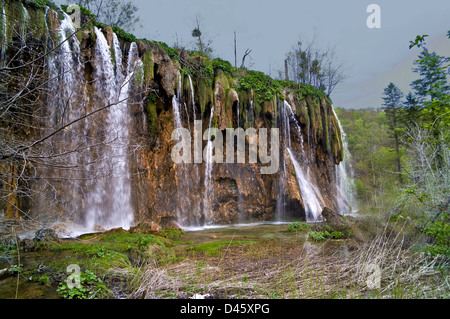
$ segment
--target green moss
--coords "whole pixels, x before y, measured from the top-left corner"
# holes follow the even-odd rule
[[[194,246],[188,248],[188,251],[201,252],[202,252],[210,256],[215,256],[219,254],[221,249],[231,246],[240,245],[251,245],[255,243],[256,242],[250,241],[235,241],[231,242],[213,242],[200,245]]]
[[[161,233],[165,235],[170,239],[173,239],[182,237],[185,233],[183,230],[176,228],[165,228],[161,230]]]
[[[43,9],[47,6],[56,11],[58,9],[57,5],[53,2],[48,0],[22,0],[21,2],[25,5],[29,6],[34,8]]]
[[[305,223],[296,222],[289,225],[286,230],[288,232],[299,232],[308,231],[309,229],[309,225],[306,223]]]
[[[261,72],[257,71],[248,71],[248,73],[243,77],[239,79],[239,84],[241,89],[249,91],[253,89],[255,96],[256,104],[261,105],[264,101],[271,100],[278,94],[281,94],[281,86],[280,81],[273,80],[273,79]]]
[[[219,58],[215,58],[217,59],[212,60],[212,66],[214,70],[220,69],[221,70],[225,72],[231,73],[234,69],[231,64],[230,62],[223,60]]]
[[[205,112],[206,108],[207,105],[212,103],[213,101],[213,97],[214,93],[210,85],[204,81],[199,81],[198,86],[198,94],[200,107],[202,114]]]
[[[157,118],[156,103],[151,100],[151,97],[147,104],[147,113],[148,129],[151,135],[154,136],[157,134]],[[151,95],[152,98],[152,96],[156,97],[156,96],[153,92]]]
[[[178,61],[179,59],[178,54],[178,50],[174,49],[170,47],[165,43],[163,42],[151,41],[151,43],[155,44],[161,47],[169,56],[172,60],[174,60]]]

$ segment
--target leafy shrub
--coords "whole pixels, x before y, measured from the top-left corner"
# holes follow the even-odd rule
[[[232,73],[233,68],[230,62],[223,60],[219,58],[217,58],[212,61],[212,65],[214,69],[220,69],[226,72]]]
[[[122,29],[116,26],[113,26],[112,29],[116,34],[118,37],[123,39],[129,42],[135,42],[139,40],[132,34],[126,32]]]
[[[102,280],[96,276],[92,271],[86,270],[86,272],[81,272],[80,279],[81,283],[79,287],[69,287],[67,280],[59,284],[57,291],[63,298],[68,299],[85,299],[102,298],[106,297],[111,293],[108,288],[104,285]]]
[[[272,100],[276,94],[281,94],[281,86],[279,81],[274,80],[262,72],[256,71],[250,71],[238,81],[242,89],[247,90],[247,91],[253,89],[256,97],[256,101],[260,104],[266,100]]]
[[[331,234],[331,238],[334,239],[343,239],[345,237],[344,233],[337,231],[333,231]]]
[[[320,232],[313,231],[309,233],[309,239],[310,237],[313,241],[320,242],[324,241],[331,236],[329,232],[328,231],[324,231]]]
[[[306,231],[309,229],[309,225],[306,223],[305,223],[296,222],[289,225],[286,230],[288,232],[293,232]]]
[[[445,255],[450,256],[450,231],[449,214],[443,214],[443,216],[438,220],[429,225],[424,229],[424,233],[430,237],[433,241],[433,245],[429,245],[426,250],[429,253],[434,256],[439,255]]]

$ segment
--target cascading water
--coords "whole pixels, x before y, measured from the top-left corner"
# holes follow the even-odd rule
[[[205,175],[204,188],[205,186],[204,195],[204,205],[203,210],[205,222],[206,225],[210,225],[212,221],[211,220],[212,203],[214,195],[214,188],[212,175],[213,163],[213,143],[211,140],[211,129],[212,121],[214,114],[214,106],[213,104],[209,121],[208,130],[208,139],[207,144],[204,155],[205,161]]]
[[[301,128],[294,115],[294,113],[290,105],[287,101],[284,101],[283,109],[281,111],[282,121],[284,132],[284,146],[293,164],[298,185],[304,205],[307,222],[314,222],[321,221],[321,213],[323,209],[322,203],[324,202],[320,191],[316,185],[311,180],[309,172],[309,168],[305,173],[292,150],[291,141],[291,131],[290,122],[292,121],[295,125],[295,132],[300,140],[300,144],[302,147],[301,159],[306,162],[307,158],[303,148],[303,137],[301,132]],[[284,168],[286,171],[286,164]]]
[[[336,165],[336,184],[342,194],[337,196],[340,213],[343,215],[347,215],[356,213],[358,211],[358,207],[353,184],[354,176],[354,172],[351,161],[351,153],[349,152],[348,145],[345,132],[339,119],[333,108],[333,112],[338,122],[339,128],[341,133],[343,146],[344,150],[344,157],[342,162],[338,165]],[[344,195],[345,199],[341,196]]]
[[[305,209],[306,218],[308,222],[314,222],[321,221],[321,213],[323,209],[318,197],[320,193],[316,186],[310,182],[310,180],[306,176],[296,159],[291,149],[288,148],[287,150],[294,166],[295,171],[295,175],[299,186]]]
[[[48,82],[49,88],[53,93],[48,100],[46,112],[47,122],[50,126],[48,133],[61,126],[80,118],[85,105],[83,96],[84,90],[83,80],[84,66],[79,60],[80,46],[78,39],[71,35],[76,31],[69,16],[64,14],[59,27],[56,31],[58,36],[54,53],[48,56]],[[64,187],[66,193],[71,194],[69,198],[62,196],[60,202],[67,214],[66,218],[78,219],[75,217],[82,209],[79,199],[85,186],[83,172],[83,156],[76,150],[81,148],[86,144],[85,127],[85,121],[80,121],[61,133],[61,138],[55,141],[51,146],[53,153],[59,153],[60,148],[68,150],[67,155],[60,158],[58,165],[68,167],[64,170],[52,170],[52,163],[43,169],[42,175],[65,177],[66,181]],[[40,214],[47,214],[39,210],[54,202],[54,188],[47,184],[39,185],[40,195],[35,200],[36,205],[32,208]]]
[[[172,101],[173,110],[174,114],[174,128],[177,129],[182,128],[182,121],[180,109],[181,97],[181,86],[182,88],[181,80],[181,76],[179,70],[178,72],[178,76],[179,82],[177,89],[177,94],[173,96]]]
[[[6,62],[7,39],[7,18],[4,6],[2,9],[0,28],[1,26],[0,39],[0,60],[1,58],[0,65],[4,66]]]
[[[21,40],[24,45],[25,45],[27,38],[27,34],[29,21],[30,17],[28,11],[22,3],[23,16],[21,26],[21,32],[20,30],[21,36]]]
[[[195,101],[195,97],[193,84],[192,79],[190,75],[188,75],[189,82],[190,86],[190,93],[192,106],[193,114],[193,119],[195,122],[196,118],[196,114]]]
[[[96,70],[95,74],[96,80],[95,86],[99,105],[112,104],[109,109],[108,118],[105,129],[105,143],[99,167],[94,168],[100,170],[97,174],[99,178],[93,182],[92,191],[88,197],[87,204],[86,225],[90,229],[100,226],[106,229],[118,227],[129,229],[134,221],[134,215],[131,203],[131,188],[127,155],[129,119],[127,110],[128,84],[118,84],[115,72],[119,74],[117,78],[124,79],[124,75],[119,67],[122,63],[120,49],[117,42],[113,47],[116,60],[116,71],[114,67],[110,48],[104,35],[98,28],[94,27],[97,40],[95,53],[96,57]],[[127,73],[126,82],[127,83],[131,75]]]
[[[64,120],[67,122],[72,121],[80,117],[80,110],[71,102],[78,102],[73,97],[82,94],[80,87],[82,80],[81,76],[82,72],[82,65],[79,60],[80,52],[80,45],[78,39],[71,35],[75,32],[75,28],[70,17],[64,13],[64,17],[60,24],[58,32],[60,46],[58,54],[49,58],[49,67],[50,81],[57,80],[53,88],[56,92],[60,92],[51,100],[55,101],[59,108],[59,112],[54,112],[54,121],[60,121],[63,112],[67,115]]]

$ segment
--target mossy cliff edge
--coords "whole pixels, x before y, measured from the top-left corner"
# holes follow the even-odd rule
[[[308,161],[300,164],[306,170],[310,171],[310,179],[320,192],[324,206],[337,210],[336,165],[343,160],[342,137],[331,101],[323,92],[307,85],[275,80],[260,72],[234,68],[229,62],[219,59],[210,59],[200,53],[173,49],[163,43],[136,38],[119,29],[97,23],[91,14],[83,8],[81,18],[81,28],[75,34],[80,44],[80,62],[84,65],[82,77],[86,87],[84,94],[87,109],[95,109],[88,101],[93,91],[93,74],[97,68],[95,56],[96,35],[93,27],[100,28],[112,48],[114,33],[118,39],[124,62],[128,60],[131,45],[135,42],[142,68],[134,74],[134,96],[128,102],[128,109],[130,113],[129,134],[139,146],[129,156],[131,186],[131,195],[136,223],[146,220],[150,220],[160,224],[170,224],[177,221],[186,224],[192,224],[196,220],[201,222],[205,189],[205,163],[182,168],[171,160],[171,152],[176,143],[171,137],[174,126],[173,96],[178,96],[185,111],[182,121],[184,127],[192,128],[194,116],[203,123],[203,131],[207,129],[213,107],[212,126],[224,131],[228,128],[272,128],[281,126],[280,114],[284,101],[289,103],[301,128],[302,138],[296,137],[295,125],[290,125],[293,152],[308,154]],[[214,164],[212,170],[214,200],[211,207],[214,223],[225,224],[253,220],[265,221],[277,219],[281,210],[284,217],[305,218],[305,204],[298,186],[293,163],[285,159],[286,167],[274,175],[260,175],[261,164]],[[17,29],[27,33],[26,44],[40,50],[51,50],[57,40],[63,11],[47,1],[13,1],[3,0],[1,4],[2,16],[2,55],[6,60],[14,55],[13,43],[19,41]],[[67,202],[72,201],[84,202],[83,192],[69,192],[67,183],[55,183],[57,203],[47,215],[63,216],[70,211],[76,222],[83,222],[83,204],[74,209]],[[21,204],[33,217],[37,202],[25,201]],[[3,204],[2,211],[9,218],[19,214],[7,204]],[[107,111],[96,115],[95,124],[107,120]],[[36,108],[45,106],[47,101],[43,99],[37,101]],[[281,149],[281,159],[288,158],[286,150]],[[280,182],[283,178],[284,193],[280,195]],[[93,123],[89,131],[101,130]],[[27,138],[33,139],[33,131]]]

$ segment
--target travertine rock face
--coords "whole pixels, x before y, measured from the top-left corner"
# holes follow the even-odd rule
[[[226,224],[242,222],[282,220],[291,217],[307,219],[309,197],[305,195],[294,161],[302,168],[302,174],[321,206],[320,215],[324,207],[337,210],[337,195],[335,165],[342,161],[342,143],[338,123],[328,99],[286,88],[277,95],[266,99],[256,98],[257,88],[244,88],[238,84],[247,71],[239,70],[230,71],[201,56],[191,56],[184,51],[178,52],[158,43],[139,41],[135,43],[116,35],[110,27],[103,27],[102,32],[109,47],[115,77],[119,77],[119,69],[130,82],[127,92],[127,102],[122,105],[127,117],[117,128],[118,132],[125,131],[127,180],[130,186],[127,195],[132,211],[124,213],[133,215],[133,225],[146,221],[163,225],[184,225]],[[9,202],[17,206],[28,207],[31,216],[60,219],[66,218],[82,225],[87,223],[88,215],[96,213],[90,209],[93,193],[98,192],[95,172],[91,170],[92,163],[111,156],[107,147],[97,144],[107,144],[111,107],[84,120],[78,125],[67,129],[68,133],[56,135],[51,142],[43,145],[43,151],[55,154],[67,151],[68,139],[80,138],[80,145],[88,147],[71,159],[74,169],[69,173],[55,168],[36,170],[35,175],[51,175],[54,179],[50,188],[40,181],[33,181],[29,184],[39,191],[29,200],[22,200],[18,193],[11,192]],[[200,139],[210,126],[222,131],[225,140],[227,128],[280,129],[280,168],[275,174],[261,175],[262,162],[250,163],[248,153],[245,163],[213,163],[209,171],[206,163],[175,164],[171,155],[177,141],[171,138],[177,120],[190,133],[194,150],[194,120],[202,121]],[[81,63],[76,83],[80,89],[68,98],[76,100],[71,104],[81,116],[99,108],[99,87],[106,87],[108,83],[98,83],[118,80],[98,77],[100,66],[98,40],[93,24],[89,25],[77,34],[77,44],[70,42],[73,59]],[[47,31],[36,36],[49,43],[56,43],[63,14],[41,8],[25,7],[31,18],[30,24],[40,23]],[[44,108],[46,116],[63,117],[47,97],[38,101],[36,109]],[[51,125],[40,123],[45,129],[36,131],[23,138],[30,141],[59,126],[57,121]],[[3,201],[1,211],[9,217],[17,217],[19,211]],[[2,4],[6,11],[18,11],[22,5],[18,0]],[[106,190],[114,189],[116,181],[103,178]],[[64,86],[54,87],[54,95],[63,95]],[[12,49],[5,48],[4,59],[13,56]],[[200,142],[202,151],[207,147],[207,139]],[[103,227],[101,219],[96,219],[95,227]],[[111,215],[119,208],[110,204]],[[56,50],[51,56],[56,57],[63,51]],[[3,188],[14,186],[14,180]],[[176,101],[179,112],[173,110]],[[288,152],[288,147],[294,155],[294,160]],[[8,41],[17,41],[11,36]],[[213,185],[210,190],[205,185]],[[96,205],[102,206],[99,199]]]

